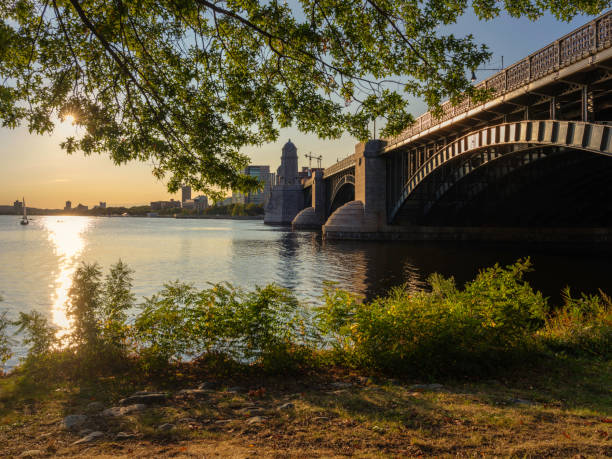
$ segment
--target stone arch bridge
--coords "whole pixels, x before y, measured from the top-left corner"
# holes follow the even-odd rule
[[[303,186],[303,208],[292,221],[295,228],[321,228],[326,238],[398,238],[421,239],[494,238],[580,238],[584,236],[612,241],[612,12],[608,12],[484,81],[478,86],[490,89],[495,95],[485,103],[475,104],[467,100],[458,105],[443,104],[441,114],[425,113],[399,136],[356,145],[355,153],[312,177]]]

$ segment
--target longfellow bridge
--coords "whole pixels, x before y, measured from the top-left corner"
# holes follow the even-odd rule
[[[284,201],[285,207],[296,207],[292,223],[295,228],[321,228],[326,238],[481,238],[484,234],[496,239],[517,238],[581,237],[587,234],[603,240],[612,240],[612,15],[610,11],[478,84],[493,91],[493,97],[481,104],[466,100],[458,105],[444,103],[437,118],[430,111],[421,116],[399,136],[357,144],[355,153],[323,171],[318,171],[303,185],[278,186],[268,212],[272,215],[282,199],[281,193],[294,193],[294,198]]]

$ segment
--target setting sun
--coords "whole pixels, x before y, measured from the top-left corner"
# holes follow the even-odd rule
[[[70,114],[68,114],[64,116],[62,121],[65,123],[67,123],[74,124],[76,119],[75,119],[74,115]]]

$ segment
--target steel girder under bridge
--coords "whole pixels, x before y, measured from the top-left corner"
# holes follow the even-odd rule
[[[414,223],[427,221],[426,216],[445,195],[456,189],[457,185],[475,171],[493,165],[494,160],[504,165],[506,175],[538,159],[546,157],[555,152],[579,151],[612,157],[612,126],[600,124],[566,121],[540,120],[508,123],[481,129],[464,136],[438,150],[423,164],[411,173],[408,167],[389,168],[388,172],[395,182],[404,184],[401,190],[388,185],[387,208],[388,222],[393,224],[403,208],[405,217],[411,219]],[[461,197],[463,201],[470,200],[474,193],[473,188]],[[508,156],[520,157],[521,161],[508,162]],[[393,166],[393,158],[387,163]],[[480,183],[480,191],[484,189]]]

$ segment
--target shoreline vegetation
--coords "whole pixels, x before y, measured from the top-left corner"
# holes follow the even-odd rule
[[[247,204],[236,203],[227,205],[214,205],[200,211],[194,209],[172,208],[157,210],[152,210],[150,206],[119,207],[95,208],[85,210],[76,208],[71,210],[55,209],[40,209],[28,207],[28,215],[54,216],[88,216],[111,217],[148,217],[150,213],[154,213],[153,218],[167,218],[222,219],[263,219],[264,213],[264,209],[263,205],[255,204],[251,203]],[[0,211],[0,215],[12,215],[21,216],[22,210],[17,211]]]
[[[73,328],[61,337],[42,314],[20,312],[18,317],[0,316],[0,359],[7,361],[18,338],[29,351],[16,368],[0,378],[0,445],[0,456],[14,456],[30,450],[32,456],[190,457],[214,454],[231,457],[284,457],[403,456],[606,457],[612,455],[612,301],[606,293],[576,296],[566,289],[562,304],[553,305],[523,279],[532,266],[527,258],[505,268],[498,265],[485,269],[462,287],[452,279],[432,274],[426,290],[392,289],[387,295],[368,302],[330,284],[325,289],[320,307],[300,303],[290,291],[272,284],[246,291],[224,283],[201,289],[174,281],[137,306],[132,290],[132,270],[120,261],[104,275],[98,264],[82,264],[75,272],[65,308]]]

